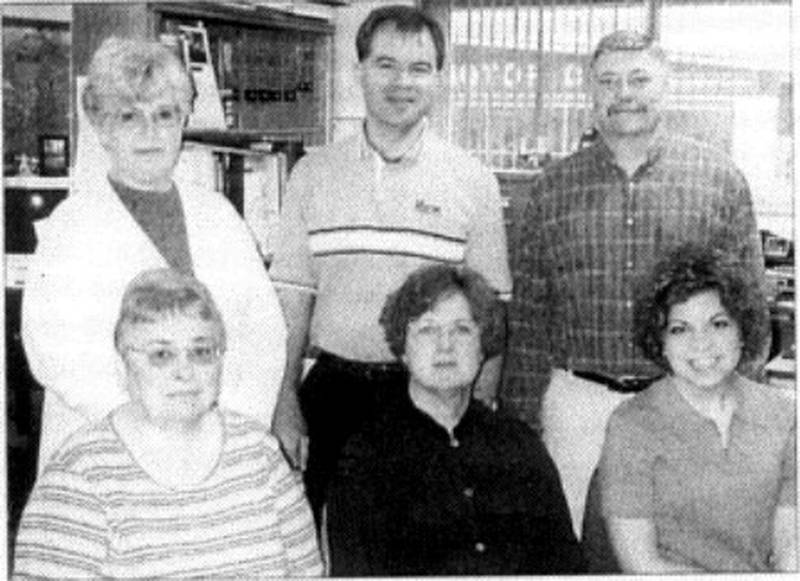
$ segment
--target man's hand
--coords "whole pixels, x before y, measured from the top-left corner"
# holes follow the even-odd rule
[[[503,337],[504,347],[503,352],[484,361],[473,388],[472,398],[481,401],[494,411],[498,410],[498,398],[500,386],[503,378],[504,366],[504,357],[503,353],[507,347],[508,329],[508,307],[506,303],[500,301],[501,309],[500,315],[503,321],[497,321],[497,324],[501,324],[503,329]]]
[[[291,467],[297,470],[305,470],[308,456],[308,430],[299,405],[298,389],[302,380],[303,358],[307,343],[313,303],[313,296],[307,293],[294,291],[290,289],[279,289],[278,293],[288,330],[286,367],[272,421],[272,432],[276,436]]]
[[[278,440],[290,466],[296,470],[305,470],[308,456],[308,442],[307,427],[298,406],[291,410],[292,405],[285,401],[278,401],[272,423],[272,432]]]
[[[498,355],[484,362],[483,366],[476,380],[472,395],[474,399],[481,401],[493,410],[497,410],[497,401],[498,389],[502,374],[503,360],[502,355]]]

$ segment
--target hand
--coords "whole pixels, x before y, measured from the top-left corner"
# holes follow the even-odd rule
[[[500,402],[496,399],[482,398],[478,401],[480,401],[489,409],[493,412],[498,412],[500,409]]]
[[[306,425],[301,415],[297,414],[280,414],[276,408],[276,413],[272,425],[272,432],[278,440],[285,456],[291,467],[296,470],[305,470],[307,464],[308,452],[308,440]]]
[[[497,400],[498,388],[501,377],[503,361],[502,356],[497,356],[485,361],[475,381],[472,394],[473,399],[481,401],[493,410],[497,410]]]

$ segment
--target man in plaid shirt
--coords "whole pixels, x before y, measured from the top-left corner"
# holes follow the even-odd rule
[[[513,249],[514,296],[510,310],[511,341],[503,400],[526,420],[541,427],[546,444],[560,472],[576,531],[580,535],[588,482],[599,457],[608,415],[622,400],[650,384],[661,371],[634,349],[632,326],[632,308],[636,281],[658,258],[674,246],[690,239],[717,246],[729,259],[749,264],[756,279],[763,282],[763,258],[749,188],[742,174],[724,154],[688,138],[665,134],[662,121],[662,107],[667,91],[669,69],[663,51],[640,33],[618,31],[601,40],[593,55],[590,68],[595,124],[599,136],[594,143],[547,169],[536,184],[508,247]]]

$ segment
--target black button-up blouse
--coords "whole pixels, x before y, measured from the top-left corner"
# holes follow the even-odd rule
[[[484,575],[582,572],[584,562],[573,531],[557,471],[539,438],[523,423],[473,402],[451,434],[412,404],[406,393],[351,439],[345,447],[330,493],[327,514],[332,572],[334,576],[437,575]]]

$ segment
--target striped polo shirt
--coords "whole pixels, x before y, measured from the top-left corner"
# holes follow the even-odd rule
[[[311,344],[345,358],[362,361],[388,361],[393,359],[377,320],[387,295],[399,287],[409,273],[423,265],[437,263],[468,266],[484,275],[502,299],[510,298],[511,286],[504,225],[497,181],[493,174],[464,152],[425,131],[415,152],[397,162],[387,163],[367,144],[363,131],[353,137],[317,150],[299,161],[292,174],[282,214],[279,239],[270,275],[276,287],[314,293],[315,301],[311,325]]]
[[[136,461],[113,427],[110,417],[72,437],[49,462],[36,485],[22,519],[16,547],[14,569],[15,578],[222,578],[307,577],[323,574],[311,512],[305,500],[301,483],[285,462],[277,444],[262,425],[243,416],[225,412],[224,417],[224,445],[216,466],[209,476],[195,486],[173,489],[156,482]]]

